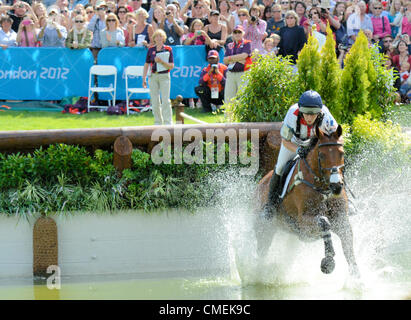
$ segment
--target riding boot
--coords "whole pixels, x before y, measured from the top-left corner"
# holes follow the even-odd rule
[[[269,189],[268,200],[263,209],[262,214],[262,215],[265,219],[270,220],[272,219],[274,215],[274,211],[276,210],[280,200],[280,184],[281,176],[275,173],[274,174],[270,181]]]

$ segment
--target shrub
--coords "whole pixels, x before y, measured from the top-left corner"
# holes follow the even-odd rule
[[[289,58],[285,58],[269,55],[263,56],[259,55],[255,55],[252,67],[245,73],[244,78],[246,84],[240,89],[235,98],[231,103],[227,105],[227,111],[232,121],[245,122],[281,121],[290,106],[298,100],[299,91],[296,79],[293,75],[293,68]]]

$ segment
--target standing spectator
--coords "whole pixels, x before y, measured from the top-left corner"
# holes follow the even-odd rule
[[[209,24],[204,27],[204,30],[210,38],[211,42],[209,46],[207,46],[206,50],[207,52],[212,49],[219,51],[224,45],[226,41],[227,37],[227,28],[225,24],[221,23],[219,19],[220,14],[217,10],[212,10],[209,16],[209,20],[210,24]]]
[[[226,26],[227,30],[227,34],[231,34],[232,31],[234,27],[235,20],[233,15],[231,14],[230,9],[230,5],[228,0],[220,0],[219,3],[219,8],[220,14],[219,18],[221,23]]]
[[[319,8],[317,7],[311,7],[309,11],[308,18],[303,25],[305,33],[307,37],[312,34],[312,27],[315,23],[316,27],[316,31],[320,32],[321,33],[326,34],[326,25],[321,21],[320,17],[321,13]]]
[[[172,4],[168,4],[166,10],[165,14],[160,14],[160,17],[162,17],[159,27],[166,32],[167,39],[165,43],[167,45],[181,45],[181,38],[184,34],[184,22],[178,18],[177,9],[176,5]],[[164,12],[160,6],[162,13]]]
[[[102,30],[100,35],[101,43],[102,48],[111,47],[123,47],[125,44],[125,39],[123,30],[120,28],[119,21],[115,13],[109,13],[106,17],[106,28]]]
[[[16,32],[18,32],[21,21],[23,20],[26,15],[26,14],[30,14],[34,17],[33,21],[36,25],[38,22],[34,12],[29,4],[23,1],[16,1],[12,7],[12,9],[8,14],[13,21],[12,26],[11,28]]]
[[[33,4],[33,10],[39,22],[38,26],[39,28],[43,28],[47,23],[47,10],[44,4],[40,2],[37,2]]]
[[[394,24],[395,19],[401,15],[402,15],[401,11],[402,7],[402,3],[401,0],[393,0],[391,3],[390,9],[388,17],[391,27],[392,32],[392,36],[395,38],[398,32],[399,27],[398,26]]]
[[[225,103],[229,103],[232,98],[237,94],[237,92],[244,82],[241,78],[245,71],[249,69],[252,62],[251,59],[251,44],[249,40],[244,40],[244,31],[243,26],[239,25],[234,28],[232,39],[233,37],[233,42],[229,43],[226,50],[224,60],[224,64],[228,65],[228,68],[226,76],[226,84],[225,88],[224,99]]]
[[[247,21],[249,17],[249,13],[247,9],[245,8],[239,8],[241,9],[237,10],[238,20],[239,18],[239,24],[236,24],[236,26],[239,25],[243,26],[246,21]]]
[[[96,5],[97,14],[95,14],[89,22],[89,23],[87,27],[91,32],[92,30],[93,36],[91,46],[91,50],[93,54],[95,62],[97,61],[97,57],[98,53],[101,49],[102,48],[100,36],[102,30],[105,29],[106,25],[106,13],[107,7],[106,3],[103,1]]]
[[[85,7],[87,18],[87,23],[92,19],[95,13],[94,14],[94,9],[92,5],[88,4]]]
[[[401,64],[405,63],[403,62],[408,62],[411,66],[411,55],[409,55],[408,49],[408,45],[406,41],[402,40],[400,40],[397,46],[398,54],[399,55],[394,55],[392,59],[395,66],[399,71],[401,68]]]
[[[386,35],[391,34],[391,27],[389,21],[387,17],[381,15],[382,11],[382,3],[377,0],[373,0],[370,4],[371,12],[372,10],[373,15],[371,19],[373,26],[373,38],[374,42],[378,44],[379,44],[381,48],[383,45],[381,40],[386,36]]]
[[[236,26],[240,24],[242,25],[242,22],[239,17],[239,10],[244,9],[248,12],[248,10],[246,9],[244,0],[235,0],[234,5],[233,3],[234,9],[234,10],[232,13],[234,17],[235,20],[234,25]]]
[[[16,39],[17,37],[17,33],[13,30],[11,28],[13,20],[8,16],[2,16],[0,19],[0,46],[2,49],[6,49],[9,47],[16,47],[17,43]]]
[[[24,18],[21,22],[17,33],[16,40],[19,47],[35,47],[39,46],[38,41],[37,35],[37,31],[35,28],[35,24],[33,20],[30,16]]]
[[[203,25],[208,24],[208,20],[206,16],[207,9],[206,9],[204,4],[203,1],[199,0],[188,0],[185,7],[182,9],[181,13],[181,17],[185,24],[189,27],[191,26],[193,21],[197,19],[200,19],[203,24]],[[191,5],[191,15],[190,17],[185,13],[189,10],[188,9]]]
[[[59,10],[57,7],[58,11],[56,12],[60,12],[60,21],[59,23],[67,29],[65,30],[70,30],[70,29],[72,26],[72,22],[70,17],[70,13],[67,6],[63,7]],[[48,10],[50,10],[51,7],[50,6]]]
[[[402,96],[407,96],[407,94],[410,89],[411,88],[409,84],[410,70],[410,63],[409,63],[406,61],[404,61],[400,66],[400,77],[401,81],[400,92]]]
[[[216,105],[215,107],[223,104],[224,94],[224,89],[225,85],[226,77],[227,66],[218,62],[219,58],[218,52],[215,50],[210,50],[208,54],[207,60],[209,63],[207,67],[203,68],[202,72],[200,76],[199,85],[195,89],[196,94],[197,94],[201,101],[203,109],[203,112],[209,112],[213,111],[212,104]]]
[[[345,14],[347,7],[345,2],[337,2],[335,6],[332,14],[337,17],[340,23],[340,28],[336,30],[335,34],[336,38],[337,45],[343,44],[341,45],[346,46],[348,45],[347,25],[347,22],[345,18]]]
[[[340,22],[338,18],[338,17],[332,15],[330,12],[331,7],[330,0],[322,0],[318,7],[321,9],[320,17],[323,23],[326,25],[329,23],[333,33],[340,28]]]
[[[266,36],[266,29],[267,23],[263,20],[259,18],[259,7],[253,6],[249,11],[250,17],[243,23],[243,27],[245,32],[244,39],[251,41],[251,51],[257,50],[262,51],[263,49],[263,40]]]
[[[48,14],[47,24],[43,28],[42,27],[38,36],[38,40],[41,41],[43,47],[65,47],[65,43],[67,36],[67,31],[65,27],[60,24],[60,17],[58,14],[57,9],[52,8]]]
[[[72,49],[82,49],[89,48],[91,44],[92,32],[86,28],[85,23],[86,23],[86,19],[84,15],[76,15],[73,28],[69,32],[66,41],[66,47]]]
[[[149,78],[150,98],[152,103],[152,107],[155,123],[157,125],[165,124],[170,126],[172,123],[172,112],[170,100],[170,70],[174,68],[173,52],[171,47],[164,45],[166,38],[166,34],[163,30],[159,29],[154,32],[153,37],[154,46],[150,47],[147,52],[146,61],[144,65],[143,78],[143,87],[146,88],[147,84],[146,80],[148,69],[151,68],[151,75]],[[161,105],[160,102],[160,94],[161,96]]]
[[[126,17],[127,12],[128,14],[128,9],[124,6],[119,6],[117,9],[116,13],[120,23],[120,26],[124,29],[122,30],[126,29],[127,20]]]
[[[132,12],[136,11],[142,7],[142,0],[130,0],[129,3],[130,6],[132,10]],[[156,0],[152,0],[152,6],[155,1]]]
[[[304,30],[301,26],[298,25],[298,17],[295,11],[290,10],[286,13],[285,18],[286,22],[286,26],[280,29],[280,33],[279,34],[281,38],[279,45],[279,54],[282,56],[291,56],[291,62],[295,64],[299,54],[303,47],[306,42],[306,38]]]
[[[306,15],[307,7],[305,3],[300,1],[298,1],[297,3],[296,1],[295,7],[292,9],[297,13],[299,20],[299,25],[303,27],[304,23],[307,19]]]
[[[411,1],[407,1],[406,7],[403,7],[400,12],[402,13],[395,19],[393,23],[397,26],[399,27],[397,35],[401,35],[406,34],[411,37]]]
[[[203,26],[203,22],[199,19],[195,19],[192,23],[190,27],[190,31],[186,36],[185,40],[184,41],[184,45],[203,45],[205,44],[210,45],[211,41],[208,35],[202,30]]]
[[[290,4],[290,1],[288,0],[280,0],[279,3],[281,6],[282,15],[286,16],[285,15],[287,11],[292,10],[292,8]]]
[[[107,6],[107,13],[106,11],[107,15],[109,13],[116,13],[116,3],[112,1],[108,1],[106,2]]]
[[[129,42],[127,46],[132,47],[136,46],[141,47],[143,46],[148,47],[152,39],[153,32],[154,32],[153,28],[151,24],[147,23],[147,20],[149,16],[147,12],[144,8],[140,8],[135,12],[136,20],[137,18],[137,23],[131,26],[127,29],[129,34]]]
[[[280,29],[285,26],[285,22],[282,17],[281,6],[277,4],[273,5],[271,10],[272,14],[272,18],[267,22],[267,26],[266,31],[268,35],[269,36],[274,33],[278,34],[280,33]]]
[[[348,18],[346,23],[347,27],[348,44],[351,45],[354,43],[359,32],[361,30],[367,29],[373,31],[373,24],[371,18],[366,13],[366,4],[364,1],[360,1],[357,6],[356,12],[351,14]],[[350,9],[352,7],[347,7],[346,11]]]

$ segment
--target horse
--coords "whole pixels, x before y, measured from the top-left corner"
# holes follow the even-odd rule
[[[298,235],[299,239],[303,241],[313,241],[323,238],[326,256],[321,261],[321,271],[326,274],[331,273],[335,267],[334,258],[335,254],[330,231],[332,231],[340,238],[344,255],[349,267],[349,273],[359,280],[360,275],[354,254],[353,245],[353,234],[348,215],[348,198],[345,190],[343,173],[344,165],[344,153],[342,137],[342,129],[339,125],[337,130],[329,136],[316,127],[315,137],[311,138],[309,151],[306,158],[294,157],[295,163],[293,167],[287,190],[271,219],[261,214],[264,205],[268,200],[269,185],[273,170],[267,173],[260,181],[257,188],[258,197],[259,201],[254,229],[257,237],[257,249],[259,257],[264,257],[268,251],[277,226]]]

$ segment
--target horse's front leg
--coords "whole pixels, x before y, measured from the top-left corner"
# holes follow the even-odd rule
[[[332,231],[335,232],[341,241],[343,252],[349,267],[349,271],[350,275],[356,278],[360,278],[360,273],[356,261],[354,253],[353,242],[353,234],[352,229],[347,215],[344,211],[338,218],[332,220]]]

